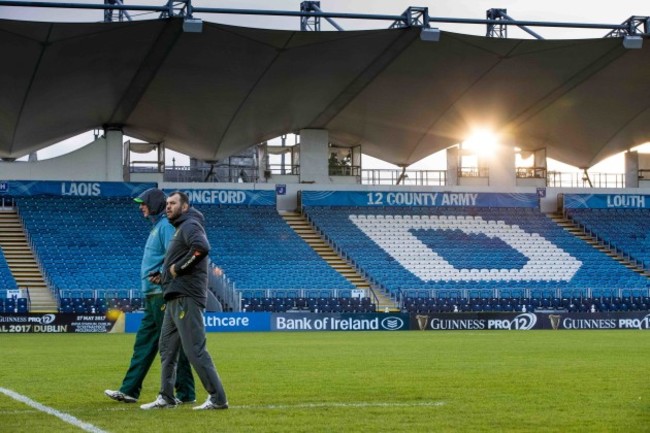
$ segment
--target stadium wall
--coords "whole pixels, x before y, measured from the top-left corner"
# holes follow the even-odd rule
[[[0,171],[3,179],[28,180],[105,181],[123,182],[121,147],[111,144],[112,138],[108,133],[107,138],[101,137],[87,145],[65,155],[41,161],[31,162],[0,162]]]
[[[638,181],[639,188],[548,188],[537,185],[515,185],[513,166],[515,162],[508,160],[494,168],[488,185],[480,184],[448,186],[363,185],[355,183],[342,183],[342,179],[335,179],[327,183],[303,183],[292,178],[283,183],[181,183],[161,182],[162,174],[156,173],[132,174],[130,182],[156,182],[161,187],[167,190],[186,189],[272,190],[277,190],[277,207],[281,212],[300,209],[300,191],[325,191],[334,189],[340,191],[369,191],[450,192],[468,192],[537,193],[540,197],[540,211],[547,213],[554,212],[560,208],[558,195],[570,193],[607,194],[643,194],[650,190],[650,182]],[[77,150],[62,156],[37,162],[0,162],[1,180],[49,180],[74,181],[124,182],[124,174],[122,164],[122,136],[120,132],[107,130],[104,137],[100,137],[91,143]]]
[[[501,188],[486,186],[428,187],[422,186],[372,185],[346,184],[312,184],[290,183],[286,184],[264,183],[183,183],[159,182],[158,186],[166,191],[185,190],[212,191],[216,190],[265,191],[274,191],[276,195],[276,206],[279,211],[292,211],[301,208],[300,198],[302,191],[331,191],[380,192],[473,193],[503,193],[538,194],[540,211],[546,213],[551,213],[561,209],[561,198],[563,194],[613,194],[617,195],[628,194],[650,194],[650,187],[632,188],[555,188],[521,187]],[[88,167],[73,168],[81,160],[86,160],[84,155],[67,168],[59,164],[55,165],[56,169],[51,171],[46,167],[50,160],[34,163],[0,163],[0,170],[9,165],[13,170],[1,171],[3,178],[0,183],[9,179],[35,181],[36,175],[31,177],[25,175],[36,171],[34,166],[44,164],[44,174],[38,171],[38,180],[62,180],[61,173],[71,173],[70,178],[64,181],[88,181],[103,182],[96,173],[90,176]],[[92,170],[102,170],[97,166]],[[118,183],[122,183],[121,174]],[[23,169],[15,171],[14,167]],[[93,150],[87,149],[93,153],[97,148]]]

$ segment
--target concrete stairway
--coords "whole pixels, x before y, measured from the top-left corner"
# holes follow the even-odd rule
[[[15,210],[0,210],[0,244],[11,272],[20,289],[29,289],[31,304],[31,312],[57,312],[57,304],[55,299],[46,284],[29,245],[20,220]]]
[[[308,221],[301,213],[297,212],[284,211],[280,213],[283,218],[292,229],[320,256],[333,268],[342,275],[357,288],[366,291],[369,297],[375,299],[377,311],[398,311],[398,309],[393,301],[387,296],[379,291],[374,290],[366,280],[348,263],[337,254],[320,236],[313,228]]]
[[[635,264],[630,261],[599,241],[598,239],[585,232],[580,226],[560,213],[547,214],[553,221],[565,230],[587,243],[597,250],[601,251],[626,267],[643,276],[650,277],[650,272]]]

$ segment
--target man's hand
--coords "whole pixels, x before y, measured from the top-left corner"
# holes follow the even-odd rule
[[[148,278],[149,281],[154,284],[160,284],[161,282],[161,276],[159,271],[153,271],[149,273]]]
[[[175,270],[175,264],[172,264],[170,268],[169,269],[170,272],[173,278],[176,278],[177,274]]]

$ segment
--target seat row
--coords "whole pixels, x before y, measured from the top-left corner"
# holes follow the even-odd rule
[[[409,313],[422,313],[475,312],[533,312],[541,310],[546,311],[579,312],[605,312],[650,311],[650,297],[627,297],[623,298],[615,297],[588,297],[584,298],[474,298],[470,299],[464,298],[406,298],[402,304],[402,311]]]
[[[18,288],[18,285],[6,261],[5,256],[1,247],[0,248],[0,289],[5,290],[13,290]]]
[[[143,307],[143,298],[95,298],[73,297],[64,297],[59,299],[59,312],[64,313],[89,314],[106,314],[109,310],[116,309],[125,312],[131,312],[139,310]]]
[[[29,300],[26,298],[8,298],[0,297],[0,313],[9,313],[24,314],[29,311]]]
[[[377,306],[367,297],[360,298],[342,297],[300,298],[290,298],[242,298],[242,311],[255,312],[273,312],[300,311],[318,313],[366,313],[375,312]]]

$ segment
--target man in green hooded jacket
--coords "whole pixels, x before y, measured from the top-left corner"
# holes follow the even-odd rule
[[[164,314],[165,303],[163,297],[160,274],[168,245],[176,230],[169,222],[165,213],[166,197],[162,191],[156,188],[152,188],[145,191],[133,200],[139,203],[143,216],[152,222],[153,226],[146,243],[142,261],[141,270],[142,289],[144,300],[144,313],[141,324],[137,332],[131,362],[119,390],[104,390],[105,395],[114,400],[127,403],[135,403],[139,399],[143,381],[158,352],[158,346]],[[195,402],[195,391],[194,380],[189,362],[181,350],[178,362],[175,387],[177,403]]]

